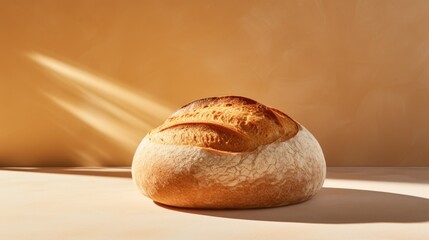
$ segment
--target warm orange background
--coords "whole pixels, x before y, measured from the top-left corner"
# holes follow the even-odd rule
[[[313,132],[323,147],[328,166],[380,165],[401,166],[428,165],[429,153],[429,1],[341,1],[82,1],[31,1],[16,0],[0,2],[0,166],[128,165],[139,141],[149,129],[161,123],[166,116],[185,103],[199,98],[218,95],[243,95],[283,110]]]

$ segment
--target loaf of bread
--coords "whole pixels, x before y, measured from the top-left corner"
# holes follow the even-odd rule
[[[172,115],[160,126],[148,133],[141,142],[133,159],[132,172],[134,181],[142,193],[157,202],[171,206],[193,208],[255,208],[281,206],[305,201],[315,195],[322,186],[325,178],[326,167],[322,149],[313,135],[302,126],[284,113],[247,98],[234,96],[225,96],[197,100],[182,107]]]

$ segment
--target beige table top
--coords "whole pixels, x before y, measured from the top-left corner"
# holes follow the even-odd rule
[[[314,198],[306,203],[285,207],[267,209],[222,211],[177,209],[158,205],[139,193],[131,180],[129,168],[0,168],[0,239],[157,239],[349,239],[429,239],[429,168],[328,168],[328,177],[321,192]]]

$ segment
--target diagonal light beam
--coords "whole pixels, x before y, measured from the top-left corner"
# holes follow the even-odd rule
[[[106,135],[117,142],[121,145],[129,149],[135,148],[136,143],[141,136],[137,133],[132,131],[127,127],[120,124],[112,118],[107,118],[101,114],[95,112],[90,109],[85,109],[70,102],[61,99],[57,97],[47,93],[44,94],[55,103],[75,116],[101,133]]]
[[[153,117],[160,121],[162,121],[172,113],[173,110],[148,98],[150,97],[144,97],[125,88],[105,80],[102,78],[94,74],[58,60],[42,54],[33,52],[28,54],[29,58],[39,64],[72,81],[102,95],[107,98],[111,98],[122,102],[126,106],[130,106],[138,109]]]

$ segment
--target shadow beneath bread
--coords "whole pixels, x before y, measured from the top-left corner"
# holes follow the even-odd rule
[[[303,203],[281,207],[258,209],[234,210],[211,210],[178,208],[155,203],[160,206],[172,210],[185,213],[227,218],[264,221],[287,222],[314,223],[336,224],[389,222],[392,223],[402,223],[425,222],[429,221],[429,201],[428,199],[404,195],[372,191],[335,188],[323,188],[315,197],[308,201]]]
[[[89,176],[110,177],[127,178],[131,178],[131,170],[128,168],[115,169],[103,168],[34,168],[12,167],[2,167],[0,170],[12,171],[27,172],[45,173],[56,174],[84,175]]]

